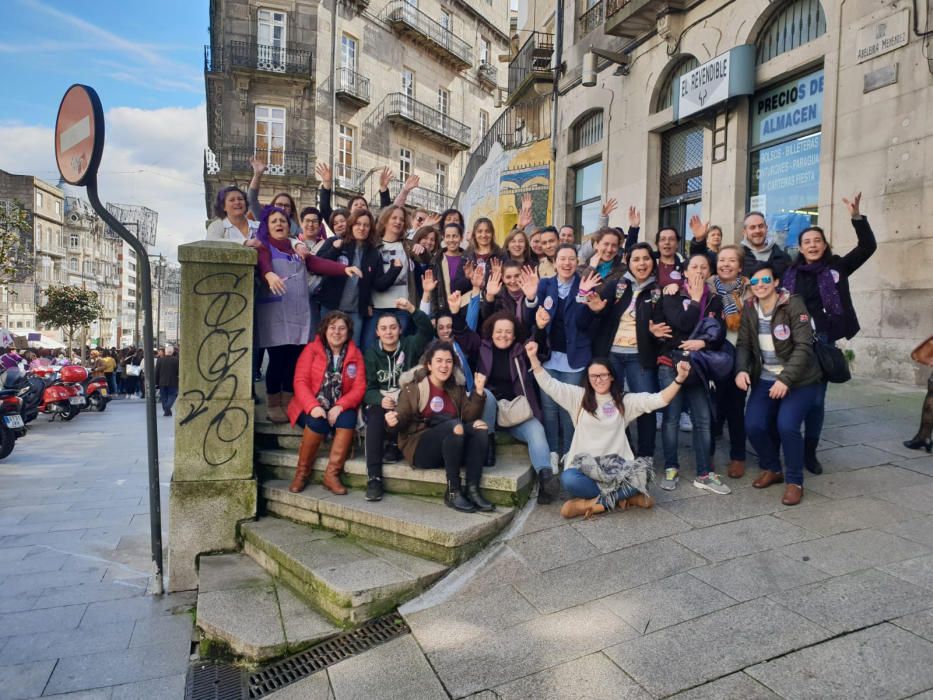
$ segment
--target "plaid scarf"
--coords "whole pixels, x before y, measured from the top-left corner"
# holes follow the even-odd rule
[[[316,398],[321,407],[326,411],[330,410],[341,396],[342,378],[342,371],[347,347],[346,343],[336,357],[330,347],[325,342],[326,363],[327,367],[324,374],[319,391]]]

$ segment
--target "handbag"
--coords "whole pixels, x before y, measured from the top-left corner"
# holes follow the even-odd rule
[[[847,361],[842,350],[831,343],[826,342],[814,334],[813,347],[825,381],[832,383],[845,383],[851,379],[851,375]]]
[[[128,364],[126,367],[126,372],[127,376],[136,377],[140,377],[142,370],[142,365]]]
[[[523,375],[520,365],[516,357],[515,362],[518,375],[522,389],[522,394],[510,400],[501,399],[497,401],[497,407],[498,411],[497,416],[496,423],[505,428],[514,427],[523,423],[533,417],[533,412],[530,404],[527,398]]]

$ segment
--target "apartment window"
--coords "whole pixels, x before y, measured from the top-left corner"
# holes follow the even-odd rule
[[[270,174],[284,174],[285,127],[286,109],[266,106],[256,106],[255,111],[255,125],[254,129],[255,139],[255,150],[258,155],[264,158],[268,166]]]
[[[413,101],[415,97],[415,74],[411,69],[403,68],[402,73],[402,93],[409,101]]]
[[[341,40],[341,66],[356,73],[358,64],[358,43],[356,39],[344,33]]]
[[[136,267],[135,263],[131,262],[129,262],[128,265],[129,270],[134,272],[136,271]]]
[[[79,262],[77,258],[69,258],[69,267],[70,271],[74,272],[78,272],[79,266]]]
[[[571,143],[570,148],[571,152],[601,142],[603,135],[603,110],[594,110],[577,121],[571,131]]]
[[[437,110],[444,115],[449,115],[450,96],[450,92],[443,88],[438,88],[437,99]]]
[[[577,231],[582,235],[593,233],[597,228],[601,207],[601,197],[603,165],[601,161],[596,161],[577,168],[573,171],[575,178],[574,203],[574,224]]]
[[[36,208],[40,210],[43,206],[43,193],[40,191],[36,191]]]
[[[446,193],[447,189],[447,177],[448,167],[445,163],[438,162],[436,166],[435,177],[436,175],[435,188],[436,191],[442,193]]]
[[[354,131],[352,127],[342,124],[339,125],[338,142],[338,158],[336,166],[336,177],[343,180],[348,180],[352,179],[352,170],[354,162]]]
[[[445,10],[441,10],[440,18],[439,22],[442,27],[447,30],[452,31],[453,22],[451,13]]]
[[[80,247],[80,239],[78,233],[71,233],[69,237],[69,245],[72,247]]]
[[[286,61],[286,13],[265,9],[259,9],[257,27],[257,68],[277,72],[284,72]]]
[[[128,284],[133,285],[137,284],[136,283],[136,278],[133,276],[128,276]]]
[[[491,63],[490,56],[491,58],[491,45],[489,40],[485,38],[481,38],[480,43],[480,64],[486,64]]]
[[[413,159],[411,150],[402,147],[400,150],[399,173],[400,179],[404,182],[412,173]]]
[[[56,215],[60,216],[61,214],[61,202],[56,200],[55,205],[55,211]]]
[[[479,137],[481,140],[489,129],[489,114],[484,110],[480,110],[479,117]]]

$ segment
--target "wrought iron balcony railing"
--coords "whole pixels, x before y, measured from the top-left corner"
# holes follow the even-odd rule
[[[363,105],[369,104],[370,100],[370,83],[369,79],[348,68],[338,68],[336,72],[335,81],[335,89],[336,93],[339,97],[343,97],[353,102]]]
[[[443,52],[455,63],[464,68],[472,65],[472,48],[467,42],[454,35],[452,31],[429,16],[405,0],[395,0],[388,4],[382,16],[383,20],[394,28],[411,33],[417,38],[423,39],[430,46]]]
[[[535,82],[552,81],[553,77],[554,35],[540,32],[532,32],[513,60],[509,63],[509,96],[510,102],[524,91],[527,86]]]
[[[419,186],[410,192],[405,203],[410,207],[422,208],[439,214],[452,206],[453,198],[446,193]],[[394,194],[399,192],[404,183],[399,178],[393,178],[389,185],[389,192]],[[378,207],[379,196],[377,183],[373,183],[370,194],[370,198]]]
[[[205,73],[214,73],[233,68],[248,69],[280,74],[311,77],[313,52],[305,50],[261,44],[256,41],[233,40],[223,48],[205,45]]]
[[[498,85],[498,70],[496,66],[488,62],[481,62],[477,70],[477,74],[480,81],[494,87]]]
[[[342,164],[338,162],[335,165],[333,173],[334,177],[334,186],[338,189],[350,192],[357,192],[361,193],[364,191],[363,182],[368,172],[367,170]]]
[[[602,25],[605,19],[605,4],[606,0],[598,0],[595,5],[585,10],[577,19],[577,37],[584,37],[597,28]]]
[[[388,94],[381,105],[382,114],[389,120],[403,122],[421,132],[426,136],[455,147],[468,148],[471,141],[471,128],[444,113],[412,98],[402,92]]]
[[[315,159],[312,151],[287,148],[283,150],[273,150],[262,153],[267,163],[266,176],[279,176],[310,177],[314,176]],[[214,151],[205,148],[205,175],[232,172],[251,172],[252,168],[249,161],[257,152],[253,146],[240,144],[223,146]]]
[[[628,4],[629,4],[630,0],[606,0],[607,7],[606,8],[606,17],[611,16],[622,9]]]

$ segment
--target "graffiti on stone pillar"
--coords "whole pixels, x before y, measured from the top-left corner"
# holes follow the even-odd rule
[[[248,297],[236,291],[242,282],[252,285],[252,270],[246,273],[219,272],[204,276],[193,287],[194,296],[209,300],[202,319],[206,332],[197,350],[196,365],[201,385],[208,388],[187,390],[181,395],[193,402],[178,425],[185,426],[204,414],[209,414],[202,442],[202,457],[210,466],[220,466],[232,460],[238,453],[233,446],[249,427],[249,413],[241,407],[233,405],[239,384],[234,368],[241,362],[250,363],[250,348],[245,337],[247,326],[239,320],[248,307]]]

